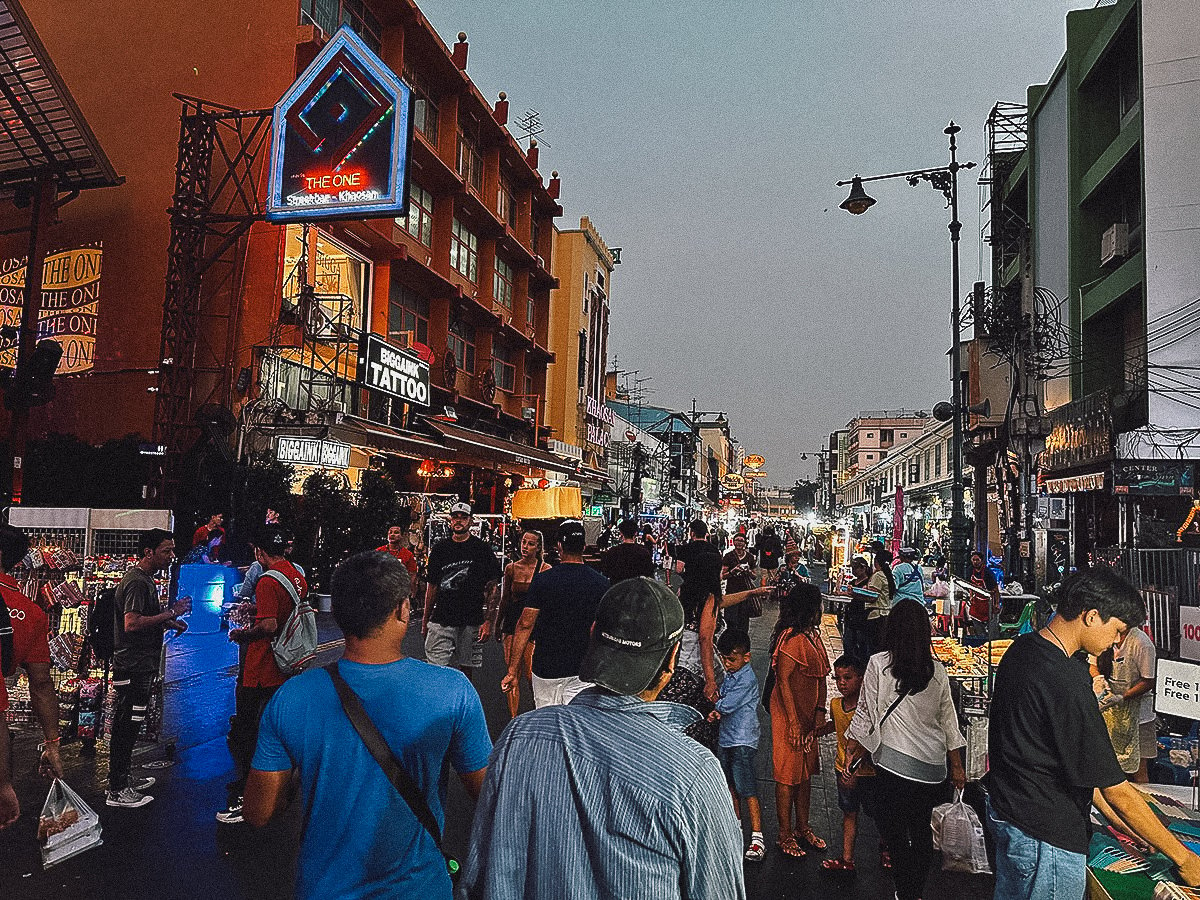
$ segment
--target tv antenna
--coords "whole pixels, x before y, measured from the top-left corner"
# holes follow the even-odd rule
[[[523,139],[527,142],[531,142],[535,139],[540,139],[540,143],[546,147],[551,147],[541,136],[545,130],[542,124],[539,111],[529,107],[515,123]]]

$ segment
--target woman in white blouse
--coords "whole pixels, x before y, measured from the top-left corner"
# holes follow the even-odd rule
[[[932,655],[930,621],[923,605],[914,600],[904,598],[893,607],[887,620],[886,650],[871,657],[865,674],[856,713],[847,730],[847,749],[851,760],[870,755],[877,774],[875,785],[879,830],[890,852],[898,900],[915,900],[921,896],[933,854],[930,820],[933,807],[941,800],[947,776],[960,790],[965,784],[963,749],[966,743],[959,728],[945,669]]]

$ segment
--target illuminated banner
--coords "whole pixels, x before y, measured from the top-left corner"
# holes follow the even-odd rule
[[[408,163],[411,143],[411,90],[347,27],[342,27],[273,109],[271,160],[266,218],[271,221],[311,221],[316,219],[391,217],[407,214]]]
[[[303,465],[345,469],[349,467],[350,461],[351,446],[341,442],[308,437],[280,435],[277,439],[277,448],[276,457],[278,461],[295,465]]]
[[[373,334],[366,334],[359,343],[358,371],[362,385],[407,403],[428,407],[430,403],[430,365]]]
[[[55,374],[81,374],[93,370],[103,248],[97,245],[62,251],[46,256],[43,268],[43,287],[38,318],[37,339],[52,338],[60,343],[64,351]],[[19,328],[24,297],[27,258],[10,258],[0,262],[0,326]],[[3,342],[0,352],[0,368],[14,368],[16,358],[16,345],[15,340]]]

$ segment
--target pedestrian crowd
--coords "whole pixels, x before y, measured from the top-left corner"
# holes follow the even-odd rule
[[[257,570],[241,591],[253,603],[229,637],[239,646],[239,668],[229,740],[236,773],[220,823],[263,826],[295,797],[304,809],[296,892],[300,898],[390,896],[488,898],[745,897],[743,862],[761,862],[768,852],[756,775],[761,703],[770,723],[778,853],[795,858],[829,849],[810,819],[811,784],[820,767],[819,740],[834,733],[837,801],[844,818],[839,853],[829,852],[820,868],[832,877],[854,874],[861,813],[875,820],[898,900],[921,898],[933,860],[931,814],[950,789],[967,785],[963,737],[946,670],[933,653],[934,610],[915,551],[902,547],[897,565],[881,546],[851,563],[840,621],[843,651],[830,665],[821,588],[811,582],[797,545],[764,528],[755,540],[735,532],[724,550],[697,519],[684,541],[673,542],[662,573],[644,532],[627,520],[593,567],[585,562],[586,530],[580,521],[563,521],[550,548],[537,530],[520,534],[518,557],[503,566],[489,544],[472,535],[472,507],[460,501],[449,509],[450,536],[431,550],[423,599],[416,589],[417,564],[398,527],[380,548],[345,559],[331,578],[331,611],[346,640],[339,661],[294,675],[275,647],[309,592],[304,571],[289,560],[290,538],[277,524],[265,525],[252,539]],[[1200,885],[1200,859],[1164,827],[1128,779],[1145,780],[1153,748],[1154,649],[1139,629],[1146,612],[1139,593],[1109,568],[1073,574],[1062,586],[1053,618],[1015,640],[999,665],[991,708],[984,816],[996,843],[996,898],[1082,898],[1092,805],[1129,837],[1164,853],[1184,884]],[[154,780],[132,778],[129,759],[162,653],[163,633],[190,610],[187,598],[161,609],[153,576],[171,565],[176,551],[170,533],[153,529],[140,537],[138,559],[115,592],[113,675],[116,695],[107,805],[143,807]],[[45,617],[6,574],[25,554],[29,541],[14,528],[0,528],[0,625],[5,673],[23,665],[44,736],[43,774],[59,776],[57,700],[49,680]],[[500,684],[513,717],[493,744],[484,719],[479,674],[484,642],[502,640],[506,669]],[[477,804],[468,851],[461,862],[444,845],[447,774],[451,769]],[[967,629],[999,613],[996,582],[975,554]],[[749,628],[770,596],[778,603],[764,684],[755,675]],[[17,820],[6,728],[0,728],[0,828]],[[402,654],[418,597],[425,662]],[[217,555],[219,522],[209,520],[194,545]],[[535,709],[518,715],[527,681]],[[838,695],[826,697],[830,674]]]

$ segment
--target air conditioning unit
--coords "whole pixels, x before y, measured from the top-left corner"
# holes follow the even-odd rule
[[[1117,260],[1126,258],[1129,253],[1129,225],[1125,223],[1114,223],[1104,232],[1101,242],[1101,265],[1107,265]]]
[[[535,407],[522,407],[521,412],[521,418],[528,422],[532,422],[536,420],[537,411]]]

